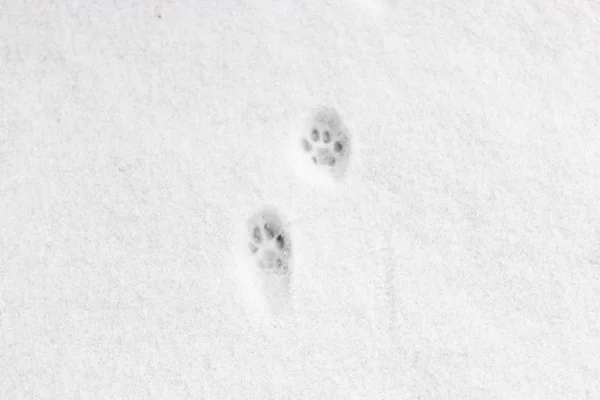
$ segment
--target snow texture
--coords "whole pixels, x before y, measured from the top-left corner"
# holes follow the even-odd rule
[[[0,0],[0,399],[377,399],[487,399],[594,400],[600,398],[600,50],[600,4],[589,0],[425,0],[234,1],[230,0],[84,1]],[[318,106],[335,110],[350,136],[351,147],[343,173],[328,175],[328,169],[312,169],[296,140]],[[267,208],[277,215],[289,238],[290,274],[263,274],[250,260],[248,221]]]

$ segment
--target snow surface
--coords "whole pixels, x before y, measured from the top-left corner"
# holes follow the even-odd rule
[[[456,0],[270,1],[218,0],[96,1],[0,0],[0,400],[27,399],[600,399],[600,4],[591,0]],[[264,206],[275,207],[289,223],[296,261],[288,291],[291,307],[284,313],[269,312],[262,289],[239,276],[239,226]],[[287,156],[292,128],[319,104],[336,108],[356,144],[343,180],[314,186],[309,174],[301,175]]]

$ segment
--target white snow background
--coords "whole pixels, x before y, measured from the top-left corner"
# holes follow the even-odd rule
[[[0,0],[0,399],[490,399],[600,400],[600,2],[589,0],[451,0],[277,1],[219,0],[97,1]],[[236,228],[263,206],[274,206],[291,224],[296,260],[292,283],[292,310],[286,314],[270,314],[252,306],[253,293],[238,284],[235,271]],[[327,189],[299,178],[284,155],[291,128],[318,104],[335,107],[354,137],[356,146],[345,178]]]

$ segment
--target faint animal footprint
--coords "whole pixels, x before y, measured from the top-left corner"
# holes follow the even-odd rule
[[[290,271],[291,257],[291,241],[288,233],[284,228],[283,221],[275,211],[270,209],[263,209],[248,219],[248,247],[251,257],[256,261],[256,265],[265,273],[286,274]]]
[[[241,284],[247,289],[247,298],[252,305],[258,305],[260,310],[278,314],[282,311],[288,309],[291,304],[291,277],[294,265],[292,242],[290,228],[275,208],[271,207],[264,207],[252,215],[243,223],[243,227],[238,234],[237,245],[238,270]]]
[[[327,181],[331,183],[339,182],[345,175],[350,159],[350,152],[351,138],[349,133],[337,111],[330,107],[316,107],[301,124],[299,128],[293,130],[291,140],[292,160],[297,171],[304,177],[312,181]]]

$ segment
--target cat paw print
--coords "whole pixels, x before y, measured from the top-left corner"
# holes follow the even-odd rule
[[[292,281],[292,273],[296,261],[292,249],[292,243],[291,226],[286,223],[282,215],[272,207],[264,207],[240,223],[236,231],[236,243],[237,275],[240,286],[243,290],[244,296],[251,310],[265,311],[269,314],[274,315],[289,311],[292,303],[291,285]]]
[[[301,142],[303,149],[310,154],[313,164],[318,164],[324,166],[335,167],[336,163],[338,163],[343,155],[343,152],[347,139],[335,133],[332,133],[329,127],[316,127],[315,125],[310,134],[309,139],[303,138]]]
[[[304,176],[312,175],[311,179],[327,178],[339,181],[345,175],[350,159],[350,153],[351,137],[339,114],[333,107],[318,107],[312,111],[306,120],[302,123],[300,128],[295,130],[292,135],[292,145],[296,169]]]
[[[291,240],[281,218],[272,211],[264,209],[252,216],[248,221],[248,248],[250,257],[252,257],[260,270],[266,273],[282,274],[286,274],[290,271],[291,257]]]

